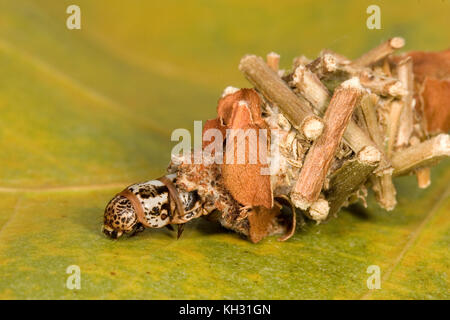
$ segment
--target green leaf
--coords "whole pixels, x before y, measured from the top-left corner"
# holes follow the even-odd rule
[[[78,1],[82,14],[82,30],[68,30],[65,25],[67,7],[72,1],[6,1],[0,4],[0,154],[0,298],[37,299],[143,298],[150,299],[363,299],[449,299],[450,189],[450,162],[445,162],[432,170],[432,184],[427,190],[418,190],[413,176],[396,179],[399,205],[391,214],[379,209],[371,196],[368,210],[342,211],[337,219],[321,225],[307,224],[288,241],[281,243],[272,236],[255,245],[205,220],[199,220],[188,224],[180,241],[168,230],[149,230],[134,237],[111,241],[100,232],[104,207],[110,198],[128,184],[157,177],[163,173],[170,158],[172,129],[181,127],[193,130],[193,121],[214,118],[217,99],[226,85],[249,86],[237,70],[239,59],[245,53],[266,54],[274,49],[282,55],[282,66],[288,66],[295,55],[304,54],[313,57],[325,46],[353,58],[392,35],[405,36],[408,49],[439,50],[446,47],[450,32],[447,27],[448,2],[424,4],[402,1],[382,6],[382,30],[366,30],[366,3],[358,1],[295,4],[279,2],[272,8],[269,1],[254,1],[244,4],[239,1],[190,2],[166,1],[159,4],[139,1]],[[81,271],[81,290],[66,288],[67,266],[78,265]],[[381,289],[371,291],[367,286],[369,265],[378,265],[381,271]]]

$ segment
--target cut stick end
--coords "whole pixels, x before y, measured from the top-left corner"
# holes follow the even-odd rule
[[[400,37],[394,37],[384,42],[371,50],[354,61],[350,64],[356,67],[362,67],[369,66],[385,58],[391,54],[396,50],[402,48],[405,44],[405,40]]]
[[[425,168],[421,168],[416,171],[416,175],[418,186],[421,189],[425,189],[430,186],[431,182],[431,169],[428,167],[423,167]]]
[[[389,94],[394,97],[401,96],[405,96],[408,92],[402,83],[403,82],[397,81],[396,82],[389,86],[388,91]]]
[[[296,85],[300,84],[303,80],[304,74],[306,69],[304,65],[299,65],[295,70],[294,72],[293,79],[294,84]]]
[[[364,89],[362,86],[358,77],[353,77],[341,83],[340,88],[347,89],[356,89],[361,92],[365,90]]]
[[[328,215],[330,208],[328,201],[324,199],[319,199],[310,205],[309,214],[310,215],[312,219],[319,223],[325,220],[328,216]]]
[[[247,69],[249,63],[251,63],[251,61],[256,61],[258,60],[263,61],[263,59],[262,58],[252,54],[248,54],[246,55],[245,55],[241,58],[240,63],[238,67],[241,72],[242,72]]]
[[[417,144],[415,144],[414,139],[410,139],[411,146],[405,149],[400,153],[394,155],[391,160],[392,165],[394,168],[394,175],[398,176],[407,174],[414,170],[434,164],[441,160],[450,157],[450,136],[447,134],[440,134],[434,137]]]
[[[280,55],[274,52],[270,52],[266,57],[267,64],[273,71],[277,72],[279,71],[279,67]]]
[[[302,210],[307,210],[312,204],[313,203],[309,201],[304,198],[301,194],[294,192],[292,192],[291,195],[291,200],[295,207],[296,207]]]
[[[322,134],[324,127],[323,121],[319,118],[315,116],[312,116],[305,119],[301,127],[301,130],[306,138],[310,140],[315,140]]]
[[[323,57],[323,66],[326,71],[331,73],[336,71],[338,67],[337,62],[335,58],[332,54],[326,53]]]
[[[418,181],[418,186],[420,189],[424,189],[428,188],[431,184],[431,180],[429,180],[427,181],[422,183]]]
[[[446,134],[440,134],[435,138],[435,142],[433,145],[433,153],[439,155],[443,155],[450,156],[450,135]]]
[[[381,162],[382,156],[382,155],[380,151],[376,148],[372,146],[367,146],[360,150],[357,157],[360,162],[370,165],[376,165]]]
[[[296,57],[293,60],[293,64],[294,68],[300,65],[307,65],[311,63],[312,61],[308,58],[303,55],[302,56]]]
[[[405,39],[401,37],[395,37],[391,39],[390,40],[390,46],[394,49],[398,49],[402,48],[405,44]]]
[[[267,54],[267,58],[274,59],[279,59],[280,57],[280,55],[274,52],[271,52]]]

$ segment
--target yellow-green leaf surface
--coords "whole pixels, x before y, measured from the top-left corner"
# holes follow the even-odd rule
[[[181,127],[193,130],[193,121],[214,118],[217,99],[226,85],[249,86],[237,70],[240,57],[248,52],[263,55],[273,50],[282,55],[282,67],[289,67],[294,56],[301,54],[313,57],[325,46],[353,58],[393,35],[404,36],[407,42],[406,50],[440,50],[449,47],[449,1],[380,1],[382,30],[368,30],[366,8],[374,1],[124,1],[76,0],[81,9],[82,30],[68,30],[66,9],[73,1],[52,1],[2,0],[0,7],[0,298],[37,299],[142,299],[303,299],[416,299],[449,299],[450,236],[449,163],[443,163],[432,170],[432,186],[425,190],[417,189],[414,177],[396,179],[399,205],[391,214],[379,209],[371,196],[368,210],[341,211],[339,218],[318,226],[310,223],[299,229],[289,241],[281,243],[272,236],[255,245],[205,220],[189,223],[180,241],[169,230],[149,230],[134,237],[111,241],[100,232],[104,207],[110,198],[128,184],[157,177],[164,173],[174,143],[169,140],[172,130]],[[80,266],[82,289],[68,290],[66,268],[72,265]],[[367,267],[378,265],[381,271],[381,289],[369,290]]]

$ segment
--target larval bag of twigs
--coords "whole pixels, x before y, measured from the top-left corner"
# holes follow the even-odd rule
[[[294,234],[297,220],[306,217],[319,223],[337,215],[339,209],[356,201],[364,202],[369,189],[373,190],[379,205],[388,211],[396,207],[396,192],[393,180],[397,175],[416,174],[419,188],[426,188],[430,183],[430,167],[450,154],[450,60],[450,50],[439,52],[411,52],[401,55],[394,55],[395,51],[405,46],[403,38],[392,38],[353,61],[328,50],[323,50],[314,61],[303,56],[295,58],[291,71],[278,70],[280,56],[271,52],[265,59],[252,55],[243,56],[238,68],[255,88],[240,89],[227,87],[218,102],[216,119],[206,121],[203,130],[203,149],[173,156],[168,170],[169,174],[158,179],[129,186],[110,201],[105,210],[103,232],[114,239],[125,233],[134,234],[145,229],[178,226],[178,237],[188,221],[200,217],[219,222],[224,227],[238,232],[254,243],[269,235],[281,234],[280,240],[286,240]],[[291,208],[288,215],[283,207]]]

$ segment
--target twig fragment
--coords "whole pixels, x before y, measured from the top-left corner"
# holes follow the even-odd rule
[[[391,54],[396,50],[401,48],[405,45],[405,40],[400,37],[394,37],[374,48],[357,59],[350,64],[354,67],[364,67],[369,66],[377,62]]]
[[[325,113],[330,97],[329,92],[326,87],[317,83],[318,80],[316,76],[300,65],[296,69],[293,80],[295,86],[309,101],[315,110],[321,115]],[[354,152],[358,152],[366,146],[370,145],[376,148],[379,148],[362,129],[351,119],[344,133],[344,139]]]
[[[407,91],[404,86],[402,82],[396,79],[387,77],[382,77],[376,76],[366,71],[360,72],[360,78],[361,84],[365,87],[369,89],[374,93],[384,96],[401,97],[406,95]]]
[[[361,108],[363,116],[369,132],[369,134],[372,139],[381,150],[383,145],[383,140],[381,129],[377,117],[375,109],[379,99],[378,95],[373,94],[368,94],[364,96],[361,100]]]
[[[390,211],[394,209],[397,203],[396,196],[397,193],[392,178],[392,168],[390,171],[378,177],[378,176],[374,177],[373,185],[373,189],[375,193],[376,200],[381,207],[388,211]]]
[[[387,210],[392,210],[396,205],[396,190],[392,180],[392,169],[390,169],[390,164],[384,156],[380,162],[381,171],[380,169],[380,176],[372,176],[373,188],[377,201],[381,207]],[[379,124],[378,123],[375,111],[375,107],[378,101],[378,97],[374,94],[364,95],[361,101],[361,109],[370,135],[378,146],[380,150],[383,150],[383,139]]]
[[[296,129],[305,135],[306,138],[313,140],[319,136],[323,129],[323,121],[313,113],[308,102],[303,98],[296,96],[275,72],[269,68],[262,58],[252,55],[246,55],[240,61],[239,69],[252,84],[270,101],[276,104]]]
[[[315,74],[310,70],[303,65],[301,65],[296,68],[293,78],[293,83],[304,97],[318,110],[325,110],[328,104],[330,95],[327,89]]]
[[[424,189],[428,187],[431,183],[431,171],[430,167],[423,167],[415,170],[416,180],[417,178],[417,183],[419,188]],[[420,139],[416,136],[412,136],[410,140],[410,144],[412,145],[416,145],[420,143]]]
[[[388,121],[388,134],[387,157],[391,157],[396,140],[398,131],[400,118],[404,104],[399,100],[393,100],[390,104],[390,111]]]
[[[447,134],[439,134],[439,135],[420,143],[404,149],[400,152],[394,154],[391,160],[392,165],[394,169],[393,175],[396,176],[406,175],[416,169],[429,166],[435,164],[441,160],[450,157],[450,136]]]
[[[333,59],[337,64],[338,65],[350,65],[352,61],[345,56],[341,54],[335,52],[329,49],[325,49],[320,52],[320,56],[323,57],[326,55],[328,55],[332,57]]]
[[[422,168],[416,169],[416,175],[418,186],[421,189],[425,189],[430,186],[431,182],[431,169],[428,167],[424,167]]]
[[[371,146],[369,146],[362,149],[357,155],[355,159],[349,160],[339,169],[333,173],[330,179],[330,187],[326,192],[326,197],[328,200],[330,208],[329,215],[335,215],[346,202],[349,197],[356,192],[378,165],[382,158],[379,150]]]
[[[397,139],[395,145],[397,147],[404,147],[408,145],[413,129],[413,91],[414,83],[413,66],[411,56],[406,58],[397,64],[397,71],[399,80],[402,82],[403,86],[406,90],[406,93],[403,97],[403,102],[404,106],[400,118]]]
[[[299,176],[291,196],[293,203],[299,208],[305,210],[311,206],[319,197],[327,173],[351,116],[354,109],[359,101],[363,90],[357,78],[353,78],[342,83],[340,87],[336,89],[324,116],[325,127],[322,135],[314,142],[307,155]]]
[[[307,68],[312,72],[316,74],[319,79],[323,78],[325,76],[335,72],[338,68],[338,58],[334,55],[330,53],[324,52],[322,52],[320,56],[316,59],[307,65]]]

